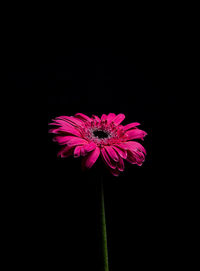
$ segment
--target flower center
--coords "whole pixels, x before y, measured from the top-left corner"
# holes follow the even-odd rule
[[[107,136],[109,135],[105,132],[101,130],[95,130],[97,131],[93,131],[93,135],[96,137],[100,138],[101,139],[109,137]]]

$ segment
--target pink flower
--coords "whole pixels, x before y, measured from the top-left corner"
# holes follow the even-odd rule
[[[120,124],[125,118],[124,114],[115,115],[114,113],[110,113],[107,115],[103,114],[100,118],[94,115],[91,118],[81,113],[78,113],[73,116],[61,116],[54,119],[50,125],[54,125],[56,127],[48,131],[57,135],[52,140],[64,146],[57,155],[63,158],[73,155],[75,158],[83,156],[82,164],[83,168],[91,168],[98,159],[100,155],[107,166],[114,176],[118,176],[120,172],[124,171],[124,160],[137,165],[141,166],[145,159],[146,152],[144,147],[139,143],[133,140],[141,139],[143,140],[147,133],[137,128],[140,124],[136,122],[128,124],[124,126]]]

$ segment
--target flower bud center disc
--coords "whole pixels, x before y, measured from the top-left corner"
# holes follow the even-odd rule
[[[105,132],[101,130],[95,130],[97,131],[93,131],[94,136],[100,138],[101,139],[109,137],[107,136],[109,135]]]

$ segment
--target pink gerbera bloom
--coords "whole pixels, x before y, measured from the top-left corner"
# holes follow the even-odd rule
[[[54,119],[50,125],[54,125],[57,126],[49,131],[50,132],[56,134],[53,140],[64,146],[57,155],[63,158],[72,155],[76,158],[82,156],[83,156],[82,164],[83,168],[91,168],[98,159],[100,155],[105,163],[109,168],[111,172],[114,176],[118,176],[120,172],[124,171],[124,160],[137,165],[141,166],[145,159],[146,152],[144,147],[139,143],[133,140],[141,139],[143,140],[147,133],[137,128],[140,124],[136,122],[128,124],[124,126],[120,124],[125,118],[124,114],[115,115],[114,113],[110,113],[107,115],[103,114],[100,118],[94,115],[91,118],[81,113],[78,113],[73,116],[61,116]]]

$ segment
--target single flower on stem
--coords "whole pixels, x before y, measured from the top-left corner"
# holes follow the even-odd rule
[[[91,118],[81,113],[78,113],[73,116],[61,116],[54,119],[50,125],[56,126],[48,132],[50,132],[56,135],[53,140],[64,147],[59,151],[58,156],[64,158],[72,155],[76,158],[82,156],[82,169],[90,169],[98,159],[100,155],[112,174],[117,177],[124,169],[124,160],[137,165],[141,166],[145,159],[146,151],[144,147],[139,143],[134,140],[143,139],[148,134],[142,130],[137,128],[140,124],[136,122],[131,123],[124,126],[120,124],[125,118],[125,114],[119,114],[109,113],[108,115],[104,114],[100,117],[93,115]],[[101,245],[102,253],[102,262],[104,271],[109,271],[108,254],[106,223],[106,218],[103,183],[103,175],[100,181],[101,188],[99,190],[101,195],[100,202],[100,215],[101,225],[102,247]]]

